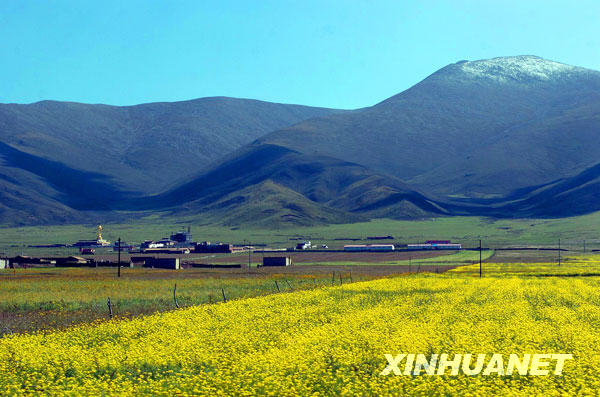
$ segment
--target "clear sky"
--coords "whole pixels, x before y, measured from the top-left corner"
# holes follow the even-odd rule
[[[0,0],[0,102],[28,103],[46,99],[125,105],[158,101],[174,101],[209,96],[228,96],[260,99],[269,101],[341,108],[354,108],[372,105],[411,86],[445,65],[464,59],[473,60],[509,55],[535,55],[570,64],[600,70],[600,1],[505,0],[391,1],[326,0],[168,1],[136,0],[52,1]]]

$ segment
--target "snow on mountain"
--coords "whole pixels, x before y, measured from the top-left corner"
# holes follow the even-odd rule
[[[457,64],[463,72],[475,77],[487,78],[503,82],[515,81],[518,82],[534,80],[545,81],[557,78],[562,78],[569,77],[578,72],[587,71],[585,69],[568,65],[534,56],[514,56],[510,57],[502,57],[485,60],[471,61],[467,61]]]

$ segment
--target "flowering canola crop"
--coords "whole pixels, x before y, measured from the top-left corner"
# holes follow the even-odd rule
[[[356,395],[432,395],[542,395],[593,394],[600,386],[600,279],[595,277],[577,278],[477,278],[420,274],[313,290],[279,294],[190,308],[136,319],[89,324],[58,332],[8,336],[0,340],[0,389],[6,394],[41,393],[83,395],[133,395],[148,394],[171,395]],[[574,357],[566,363],[562,376],[443,375],[380,376],[387,363],[384,355],[400,353],[502,354],[569,353]]]

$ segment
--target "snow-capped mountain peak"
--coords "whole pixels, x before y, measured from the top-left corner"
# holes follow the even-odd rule
[[[476,77],[492,79],[505,82],[510,81],[526,81],[535,80],[546,81],[551,79],[568,77],[577,72],[585,69],[572,66],[534,56],[512,56],[510,57],[501,57],[484,60],[460,62],[458,65],[464,73]]]

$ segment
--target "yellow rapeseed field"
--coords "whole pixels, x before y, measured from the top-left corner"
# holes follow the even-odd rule
[[[140,318],[84,325],[52,333],[8,336],[0,340],[0,389],[7,394],[137,395],[142,394],[177,395],[425,395],[552,395],[595,394],[600,387],[600,279],[595,277],[492,277],[480,279],[453,272],[446,275],[423,274],[287,293],[194,307]],[[566,363],[562,376],[498,375],[380,376],[386,365],[385,354],[409,353],[486,354],[569,353],[574,357]]]
[[[557,261],[551,262],[513,263],[483,263],[483,275],[488,276],[500,277],[513,276],[534,276],[538,277],[545,276],[600,276],[600,255],[594,254],[589,254],[585,255],[572,255],[562,258],[560,265]],[[452,270],[452,274],[470,275],[479,276],[479,264],[458,267]]]
[[[176,295],[179,307],[186,307],[223,300],[223,294],[230,300],[261,296],[280,291],[308,289],[331,284],[332,273],[299,274],[288,274],[271,271],[262,273],[255,271],[251,274],[244,270],[210,272],[211,269],[187,269],[179,271],[137,268],[123,270],[122,278],[118,278],[113,268],[39,268],[33,269],[0,270],[0,335],[9,332],[28,332],[36,330],[64,328],[80,323],[109,318],[107,299],[111,298],[111,307],[115,317],[130,317],[175,309],[173,290],[177,283]],[[342,275],[343,282],[349,282],[350,274],[348,270],[340,268],[336,273],[336,284]],[[375,279],[376,275],[354,273],[353,280]]]

